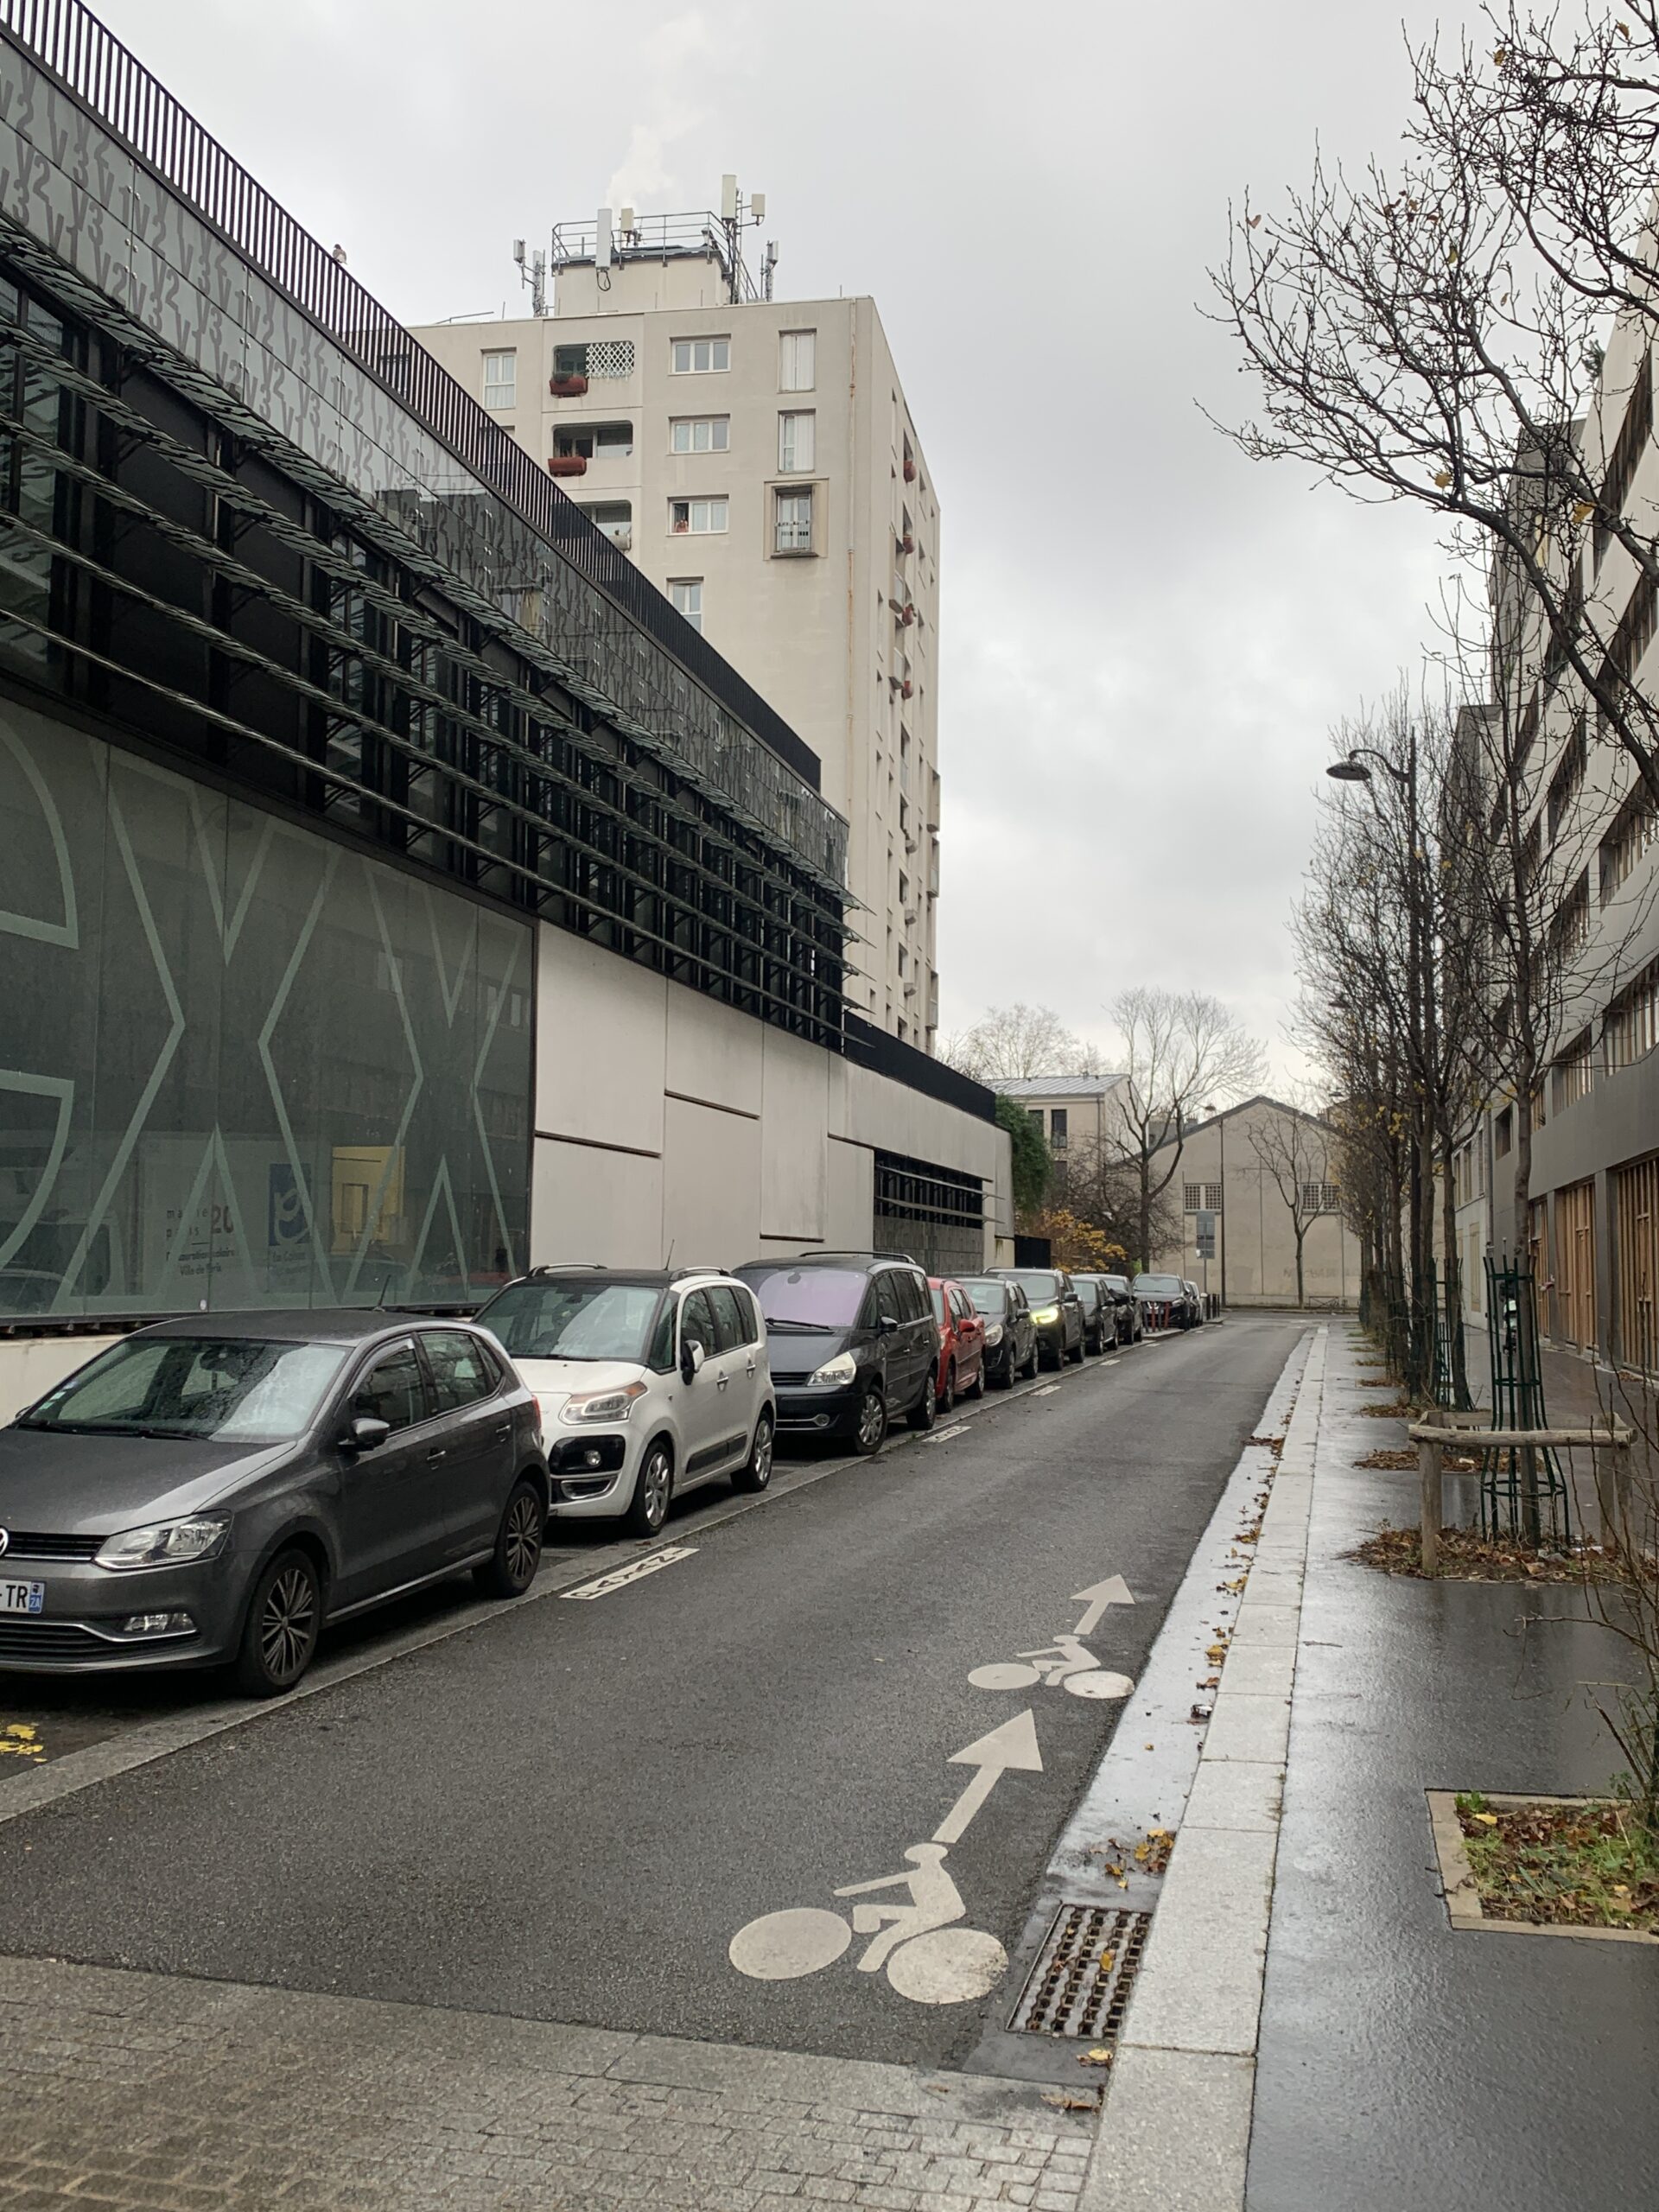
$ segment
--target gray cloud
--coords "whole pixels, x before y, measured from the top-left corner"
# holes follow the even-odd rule
[[[222,139],[396,311],[414,321],[518,304],[509,244],[626,193],[647,208],[708,205],[726,168],[767,192],[785,296],[872,292],[891,336],[944,510],[941,728],[945,805],[941,954],[946,1027],[1013,996],[1048,999],[1075,1027],[1103,1031],[1101,1003],[1132,981],[1213,989],[1275,1043],[1293,982],[1285,921],[1300,880],[1330,722],[1388,685],[1423,636],[1440,559],[1421,522],[1246,463],[1203,421],[1198,403],[1229,418],[1251,404],[1225,336],[1197,313],[1232,198],[1304,180],[1315,144],[1351,161],[1396,144],[1408,87],[1392,13],[1300,0],[1159,8],[809,0],[785,9],[724,0],[575,14],[518,0],[461,10],[438,0],[297,0],[268,11],[238,0],[104,0],[105,18]],[[1042,898],[1068,906],[1078,925],[1067,949],[1007,927]]]

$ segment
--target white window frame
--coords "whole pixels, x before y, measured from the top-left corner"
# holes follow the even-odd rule
[[[691,536],[724,534],[729,529],[729,499],[724,495],[708,499],[674,499],[670,501],[670,534],[677,536]],[[677,524],[677,512],[685,510],[686,520],[683,525]]]
[[[504,411],[516,408],[517,348],[485,349],[482,356],[484,366],[483,404],[495,411]],[[505,378],[492,378],[492,370],[496,365],[505,362],[511,372]]]
[[[816,412],[810,410],[781,410],[779,416],[779,452],[778,467],[780,474],[810,474],[815,467]]]
[[[774,557],[798,557],[816,552],[816,503],[813,486],[807,485],[774,487],[772,495],[772,553]],[[785,502],[797,506],[804,501],[805,509],[804,537],[798,537],[801,526],[798,513],[785,523]],[[791,535],[791,542],[785,543],[786,530]]]
[[[671,373],[675,375],[720,373],[730,370],[730,339],[725,335],[712,335],[671,340]],[[700,362],[696,357],[700,351],[705,351],[708,357]]]
[[[779,387],[781,391],[811,391],[816,390],[816,328],[780,332]]]
[[[668,586],[671,601],[676,610],[701,635],[703,625],[702,595],[704,579],[699,577],[671,580]]]
[[[725,453],[729,451],[730,419],[728,416],[671,417],[670,424],[670,452],[677,455],[708,453]],[[699,431],[705,434],[702,443],[696,442]],[[684,433],[684,442],[681,442],[681,433]]]

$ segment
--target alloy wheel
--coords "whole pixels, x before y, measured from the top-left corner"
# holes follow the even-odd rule
[[[857,1440],[861,1449],[867,1452],[874,1452],[881,1442],[886,1420],[884,1402],[879,1390],[873,1387],[866,1390],[860,1404],[857,1428]]]
[[[285,1682],[298,1676],[309,1656],[317,1632],[317,1597],[314,1578],[298,1561],[283,1569],[273,1580],[267,1593],[260,1620],[259,1648],[265,1668],[273,1681]]]
[[[509,1509],[504,1541],[505,1561],[509,1579],[518,1586],[527,1587],[539,1565],[542,1541],[540,1501],[528,1490],[515,1496]]]
[[[756,1488],[763,1487],[770,1479],[772,1469],[774,1439],[772,1426],[770,1421],[763,1418],[756,1437],[751,1466],[752,1477]]]
[[[667,1453],[658,1446],[650,1453],[641,1471],[639,1478],[644,1501],[644,1516],[653,1531],[660,1528],[666,1518],[671,1484],[671,1469]]]

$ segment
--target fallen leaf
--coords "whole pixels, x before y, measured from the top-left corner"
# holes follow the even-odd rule
[[[1042,2093],[1041,2102],[1061,2111],[1096,2111],[1099,2109],[1099,2096],[1078,2097],[1058,2091]]]
[[[1473,1820],[1484,1826],[1496,1827],[1498,1823],[1498,1816],[1489,1812],[1482,1812],[1472,1815]]]
[[[1082,2064],[1108,2066],[1112,2063],[1114,2055],[1111,2050],[1103,2046],[1097,2046],[1079,2056],[1078,2063]]]
[[[1449,486],[1452,480],[1451,471],[1442,470],[1435,474],[1433,481],[1437,488],[1444,489]]]
[[[1099,1964],[1103,1972],[1109,1974],[1114,1966],[1116,1955],[1114,1950],[1109,1948],[1102,1951],[1099,1955]]]

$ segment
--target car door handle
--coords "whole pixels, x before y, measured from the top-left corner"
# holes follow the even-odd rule
[[[749,1376],[753,1377],[757,1370],[757,1363],[752,1357],[747,1363],[747,1372]]]
[[[499,1445],[510,1441],[512,1433],[512,1423],[507,1423],[498,1428],[494,1433],[493,1440]]]
[[[716,1377],[716,1388],[722,1392],[726,1390],[730,1378],[728,1375],[723,1372]]]
[[[426,1460],[429,1465],[442,1461],[448,1456],[446,1447],[434,1446],[426,1452]]]

